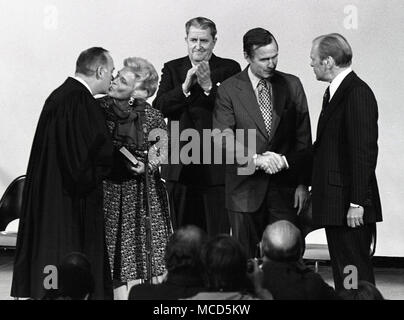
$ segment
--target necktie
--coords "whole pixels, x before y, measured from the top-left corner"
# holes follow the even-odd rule
[[[261,79],[258,84],[257,86],[258,92],[258,101],[262,115],[268,135],[270,135],[272,122],[272,104],[271,91],[267,81],[263,79]]]
[[[326,89],[323,97],[322,110],[321,109],[320,117],[322,117],[324,113],[329,102],[330,96],[330,91],[328,86],[327,89]]]
[[[323,99],[322,111],[324,111],[328,104],[330,99],[330,91],[328,86],[327,89],[326,89],[324,94]]]

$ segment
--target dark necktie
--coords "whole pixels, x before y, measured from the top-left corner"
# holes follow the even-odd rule
[[[262,79],[258,83],[257,87],[258,91],[258,101],[259,105],[268,135],[270,135],[272,123],[272,100],[270,86],[266,80]]]
[[[330,90],[328,86],[327,89],[326,89],[324,94],[323,99],[322,111],[324,111],[328,104],[330,99]]]
[[[323,98],[322,108],[320,116],[320,118],[322,117],[326,109],[328,104],[329,104],[330,96],[330,91],[328,86],[327,89],[325,91]]]

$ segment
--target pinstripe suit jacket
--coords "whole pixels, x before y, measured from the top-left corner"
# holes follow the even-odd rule
[[[322,113],[319,119],[316,140],[313,146],[312,198],[313,206],[313,224],[320,226],[339,226],[346,225],[346,216],[351,202],[365,207],[364,219],[365,223],[372,223],[382,220],[381,205],[375,172],[378,152],[378,107],[374,94],[367,84],[352,72],[347,75]]]

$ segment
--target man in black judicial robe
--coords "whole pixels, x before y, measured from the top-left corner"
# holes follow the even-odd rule
[[[11,295],[15,297],[30,297],[36,299],[42,298],[48,289],[57,289],[56,275],[48,266],[57,266],[65,255],[74,251],[81,252],[86,255],[90,262],[95,284],[93,299],[105,299],[112,298],[112,287],[109,268],[106,258],[102,204],[102,178],[108,173],[112,157],[112,144],[102,111],[93,96],[107,91],[111,80],[114,67],[112,58],[106,50],[101,48],[91,48],[82,52],[77,60],[75,77],[70,77],[48,97],[42,110],[33,143],[27,171],[15,258]]]

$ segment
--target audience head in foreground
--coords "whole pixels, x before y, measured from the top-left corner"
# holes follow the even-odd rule
[[[376,288],[376,286],[371,283],[367,281],[359,281],[358,284],[358,288],[356,289],[346,289],[339,292],[339,297],[343,300],[384,300],[384,298],[380,291]]]
[[[271,292],[276,300],[333,300],[337,298],[334,289],[327,284],[321,277],[321,276],[305,265],[302,258],[303,246],[303,241],[300,230],[291,223],[285,220],[281,220],[267,226],[263,234],[262,241],[262,249],[264,257],[264,262],[262,268],[264,274],[263,279],[263,287]]]
[[[89,299],[94,290],[94,280],[91,271],[91,265],[87,258],[84,254],[77,252],[73,252],[64,257],[58,269],[59,275],[59,283],[61,296],[68,299],[77,300],[85,300]]]
[[[43,299],[46,300],[89,300],[94,291],[94,279],[91,270],[91,265],[87,258],[84,254],[77,252],[72,252],[64,257],[58,267],[57,272],[57,289],[49,289]]]
[[[266,299],[272,299],[272,295],[265,290],[261,290],[261,282],[259,277],[258,266],[251,277],[247,275],[247,258],[240,243],[229,235],[224,234],[215,236],[207,242],[202,250],[202,260],[204,268],[204,281],[207,292],[201,292],[190,299],[197,300],[247,300],[259,298]]]
[[[165,264],[167,273],[164,281],[159,284],[144,284],[133,286],[130,291],[129,296],[129,300],[171,300],[187,298],[193,296],[202,290],[204,286],[202,277],[203,267],[200,257],[201,250],[207,239],[206,233],[201,229],[195,226],[190,225],[179,228],[171,236],[167,244],[165,254]]]
[[[165,255],[165,263],[168,274],[173,273],[182,273],[201,274],[202,270],[202,263],[200,258],[200,254],[203,246],[207,239],[206,233],[198,227],[190,225],[178,229],[171,237],[167,245]]]
[[[287,262],[297,261],[301,258],[303,249],[303,241],[300,230],[293,224],[286,220],[282,220],[267,226],[263,234],[261,246],[264,259],[269,259],[275,261],[289,261]]]

